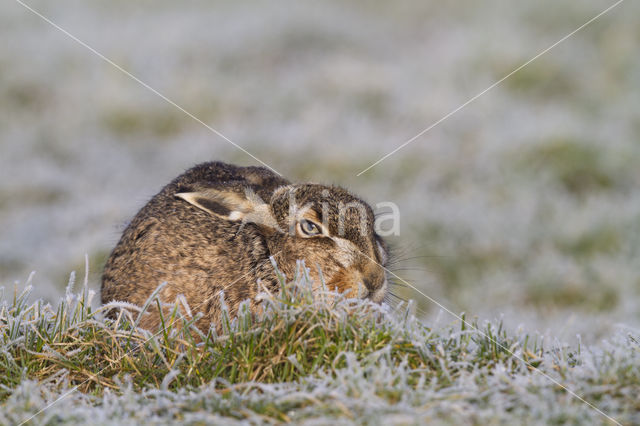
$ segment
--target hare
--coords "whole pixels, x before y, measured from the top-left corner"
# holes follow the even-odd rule
[[[278,293],[278,281],[270,257],[274,258],[279,270],[290,278],[294,276],[297,260],[304,260],[312,278],[314,292],[324,282],[327,288],[367,298],[379,303],[385,299],[389,286],[385,269],[388,259],[388,246],[374,230],[374,215],[370,206],[341,187],[309,183],[293,184],[267,169],[260,167],[241,167],[220,162],[208,162],[193,167],[167,185],[140,210],[128,226],[107,261],[102,278],[101,294],[102,302],[122,301],[141,306],[160,283],[167,282],[159,294],[164,302],[173,301],[179,295],[183,295],[193,312],[201,312],[203,316],[196,325],[205,332],[212,325],[217,328],[221,314],[221,291],[231,317],[236,316],[240,302],[250,298],[250,309],[255,312],[258,308],[255,298],[259,291],[258,283],[273,293]],[[143,317],[141,325],[146,328],[158,327],[159,314],[152,312]]]

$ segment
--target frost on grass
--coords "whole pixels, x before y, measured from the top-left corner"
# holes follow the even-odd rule
[[[90,308],[93,295],[86,287],[74,294],[71,285],[57,307],[27,300],[29,292],[3,299],[0,309],[0,424],[16,424],[30,418],[37,424],[90,422],[100,424],[168,423],[172,421],[241,423],[318,422],[393,424],[429,421],[438,423],[479,422],[604,422],[605,417],[561,388],[560,383],[622,423],[640,422],[640,346],[638,333],[621,334],[598,347],[569,348],[558,343],[544,348],[540,340],[522,334],[508,335],[499,324],[455,323],[434,330],[416,319],[406,305],[394,308],[381,306],[328,291],[313,292],[303,268],[291,283],[281,278],[281,294],[260,294],[264,311],[254,318],[245,307],[237,319],[224,318],[224,332],[219,336],[213,328],[206,333],[192,327],[196,318],[182,300],[175,303],[158,330],[143,330],[135,326],[141,310],[116,303],[94,311]],[[104,310],[117,310],[117,320],[104,319]],[[142,310],[161,302],[154,295]]]

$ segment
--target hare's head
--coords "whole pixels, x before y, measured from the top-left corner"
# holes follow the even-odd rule
[[[296,184],[280,186],[271,193],[270,199],[264,201],[249,186],[229,184],[222,187],[197,189],[193,191],[175,194],[180,198],[201,209],[229,221],[242,223],[236,235],[241,245],[241,234],[249,228],[261,235],[271,256],[275,258],[279,268],[289,277],[293,275],[297,260],[304,260],[317,286],[323,281],[329,290],[336,288],[342,292],[350,291],[351,297],[362,296],[360,289],[364,289],[364,297],[380,303],[387,293],[388,283],[384,268],[388,259],[386,243],[374,231],[374,213],[369,205],[340,187],[315,184]]]

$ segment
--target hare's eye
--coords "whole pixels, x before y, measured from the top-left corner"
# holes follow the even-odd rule
[[[303,219],[299,222],[299,226],[302,233],[308,236],[314,236],[322,234],[321,228],[316,224],[308,220],[304,219]]]

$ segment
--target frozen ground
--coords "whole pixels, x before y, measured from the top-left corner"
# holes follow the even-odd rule
[[[614,328],[638,327],[640,320],[640,81],[640,2],[626,1],[361,177],[357,173],[609,6],[613,1],[463,2],[262,2],[76,1],[28,2],[46,16],[292,179],[339,183],[361,194],[372,203],[393,200],[401,209],[401,235],[391,240],[408,257],[398,272],[451,310],[486,319],[502,317],[510,327],[547,333],[561,340],[575,342],[575,333],[592,342],[610,334]],[[55,301],[62,293],[70,271],[82,268],[85,252],[91,257],[91,285],[98,289],[101,266],[128,219],[170,179],[197,162],[216,159],[248,165],[256,162],[16,3],[10,0],[0,3],[0,284],[8,289],[24,283],[31,270],[37,271],[33,284],[37,295]],[[411,290],[401,295],[418,300],[420,312],[432,318],[441,310]]]

